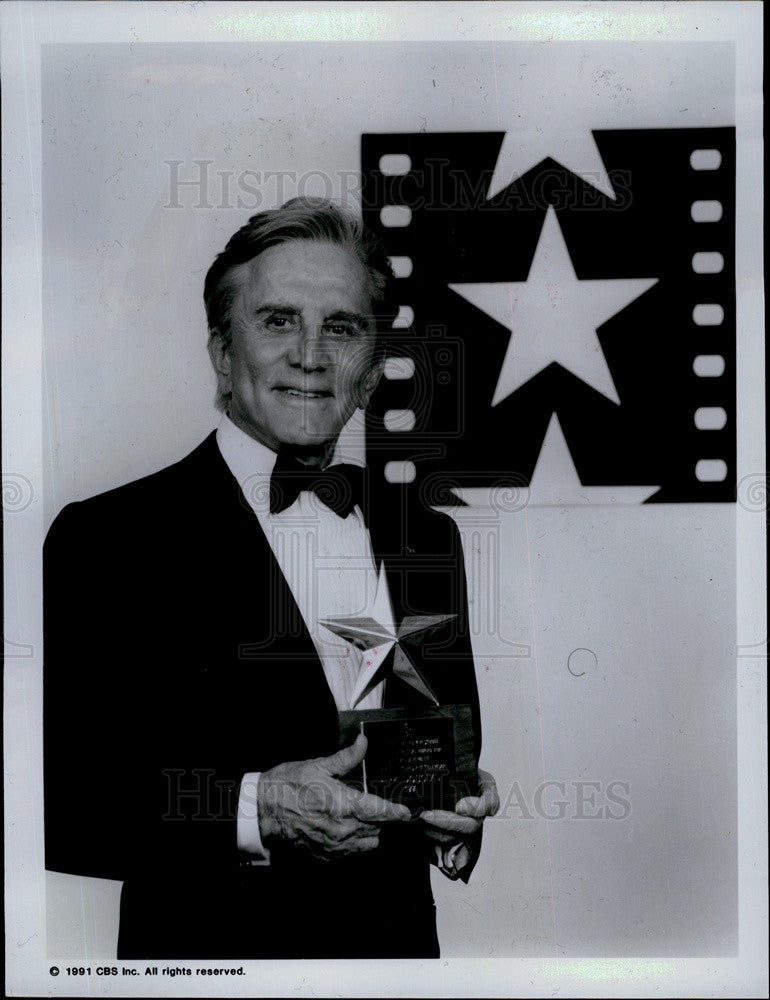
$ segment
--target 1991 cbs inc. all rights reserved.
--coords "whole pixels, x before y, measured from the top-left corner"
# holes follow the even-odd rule
[[[82,977],[95,975],[99,977],[144,976],[157,976],[161,975],[170,977],[181,976],[245,976],[244,966],[232,967],[199,967],[146,965],[143,970],[135,966],[113,966],[100,966],[93,968],[89,966],[68,966],[61,970],[58,966],[51,966],[49,971],[51,976],[59,976],[62,972],[68,977]]]

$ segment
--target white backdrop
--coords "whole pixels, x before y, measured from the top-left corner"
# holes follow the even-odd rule
[[[735,122],[732,47],[723,44],[589,41],[508,43],[503,20],[494,42],[473,40],[473,20],[451,9],[453,42],[233,42],[248,6],[225,6],[217,43],[149,44],[150,22],[123,30],[121,43],[41,47],[43,423],[42,529],[65,504],[153,471],[185,454],[216,424],[201,294],[204,272],[231,233],[254,212],[303,191],[357,200],[361,132],[520,129],[524,144],[550,127],[554,143],[570,128],[721,126]],[[496,775],[504,804],[500,816],[487,824],[484,852],[469,887],[434,878],[443,953],[450,957],[725,956],[737,951],[735,507],[731,506],[584,504],[568,454],[557,448],[538,466],[539,488],[521,510],[506,515],[475,508],[459,512],[477,624],[474,641],[486,737],[482,764]],[[98,959],[115,953],[117,884],[50,874],[46,900],[32,901],[50,958]],[[580,819],[579,788],[588,789],[587,813],[605,807],[610,782],[620,782],[629,805],[622,818]],[[38,337],[24,338],[22,322],[14,327],[13,356],[21,369],[38,367]],[[9,746],[40,740],[33,699],[31,722],[15,721]],[[41,802],[33,795],[30,843],[41,858]],[[204,188],[182,187],[175,209],[173,176],[191,181],[206,170]],[[11,572],[19,580],[26,555],[11,546]]]

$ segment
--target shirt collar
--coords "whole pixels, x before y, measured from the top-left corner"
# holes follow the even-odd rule
[[[269,479],[276,461],[277,453],[249,435],[236,425],[224,413],[216,433],[216,441],[223,459],[238,482],[247,500],[257,514],[266,515],[269,511]],[[363,410],[357,409],[343,428],[337,441],[330,464],[350,463],[365,468],[365,415]]]

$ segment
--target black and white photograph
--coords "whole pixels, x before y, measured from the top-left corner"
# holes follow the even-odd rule
[[[3,450],[6,880],[6,992],[11,996],[489,996],[764,995],[767,980],[766,491],[762,237],[762,8],[760,3],[21,3],[2,5]]]

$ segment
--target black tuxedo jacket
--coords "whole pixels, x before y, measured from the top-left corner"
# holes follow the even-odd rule
[[[392,824],[384,830],[379,850],[330,862],[311,860],[290,845],[274,849],[269,867],[245,867],[235,845],[239,781],[246,771],[263,771],[279,763],[328,755],[338,749],[337,711],[312,640],[260,526],[220,454],[213,433],[181,462],[129,485],[66,507],[51,526],[44,551],[45,684],[44,689],[46,867],[50,870],[122,880],[119,957],[413,957],[438,955],[426,844],[415,824]],[[376,556],[384,559],[395,614],[453,613],[458,616],[440,650],[427,648],[423,664],[441,703],[470,702],[480,734],[477,693],[468,630],[465,582],[460,538],[452,519],[421,508],[379,510],[373,493],[367,518]],[[418,695],[393,677],[386,684],[386,705],[408,704]]]

